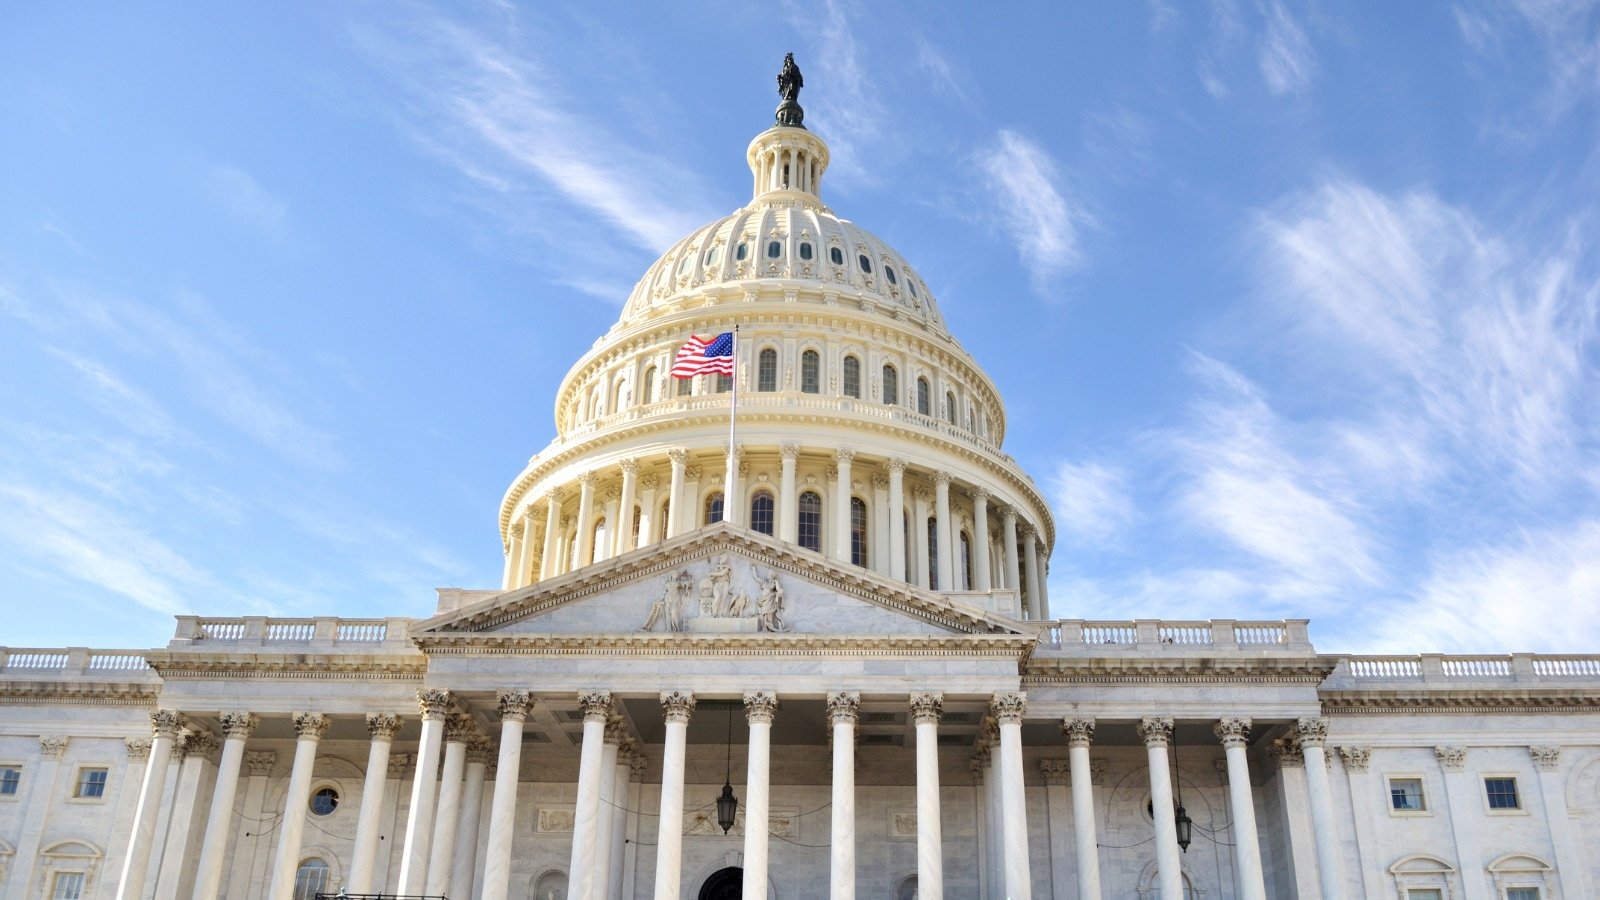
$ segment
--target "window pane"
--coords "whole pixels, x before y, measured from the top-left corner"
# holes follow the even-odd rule
[[[855,356],[847,356],[843,363],[843,391],[846,396],[860,399],[860,362]]]
[[[813,251],[811,243],[800,243],[798,251],[800,259],[805,260],[811,260],[813,257]]]
[[[654,396],[656,377],[656,369],[652,367],[646,370],[641,391],[641,399],[643,404],[648,404],[654,402]]]
[[[930,516],[927,521],[928,549],[928,584],[930,588],[936,590],[941,589],[938,580],[938,552],[937,519]]]
[[[106,783],[107,773],[106,769],[85,768],[80,771],[75,796],[81,798],[99,798],[103,796]]]
[[[777,390],[777,353],[775,349],[767,348],[760,351],[758,355],[758,377],[757,390],[763,392],[772,392]]]
[[[882,402],[889,405],[898,405],[898,390],[897,371],[893,366],[885,365],[882,371]]]
[[[715,492],[707,498],[704,516],[704,524],[708,525],[723,521],[723,508],[724,498],[722,492]]]
[[[7,766],[0,769],[0,795],[12,796],[17,794],[20,783],[21,771],[20,767]]]
[[[1438,889],[1411,889],[1407,891],[1407,900],[1442,900],[1442,892]]]
[[[1516,780],[1512,778],[1485,778],[1485,785],[1490,809],[1519,809],[1520,805],[1517,791]]]
[[[676,378],[672,379],[676,382],[676,396],[680,397],[689,396],[692,391],[692,378]]]
[[[972,561],[972,546],[970,537],[965,531],[960,534],[961,553],[960,560],[961,564],[960,581],[959,589],[966,590],[973,590]]]
[[[872,265],[870,259],[864,254],[858,256],[858,262],[861,269],[864,273],[871,274],[872,270]]]
[[[295,874],[294,900],[314,900],[315,894],[326,889],[329,873],[329,867],[322,859],[308,859],[301,863]]]
[[[1425,810],[1422,788],[1422,783],[1420,779],[1395,778],[1389,781],[1392,809],[1399,811],[1421,811]]]
[[[830,260],[835,265],[844,265],[844,256],[840,247],[830,247]]]
[[[85,873],[77,872],[64,872],[56,874],[52,890],[52,900],[78,900],[82,897],[85,878]]]
[[[868,566],[867,548],[868,543],[866,503],[861,499],[853,497],[851,501],[851,560],[853,564],[860,566]]]
[[[1539,889],[1535,887],[1522,887],[1520,888],[1508,888],[1506,891],[1505,900],[1540,900]]]
[[[820,392],[820,356],[816,351],[808,350],[802,354],[801,388],[802,392],[815,394]]]
[[[752,499],[750,524],[752,529],[760,533],[770,536],[774,534],[774,502],[771,494],[762,492],[758,494]]]
[[[821,513],[822,507],[820,495],[812,491],[806,491],[800,495],[798,506],[798,536],[800,546],[806,549],[821,552]]]
[[[929,384],[926,378],[919,378],[917,382],[917,411],[923,415],[929,415],[931,402]]]
[[[748,254],[748,247],[746,243],[742,242],[736,246],[735,257],[736,261],[742,261],[746,259]]]
[[[782,244],[778,241],[770,241],[767,246],[767,257],[775,259],[782,255]]]
[[[957,420],[956,403],[953,393],[947,392],[945,399],[946,420],[951,424],[955,424]]]
[[[885,272],[885,277],[891,285],[897,284],[897,278],[894,269],[891,267],[886,267]]]
[[[725,393],[730,391],[732,387],[732,377],[727,375],[715,374],[715,387],[714,389],[716,393]]]
[[[322,788],[313,794],[310,803],[310,809],[315,815],[324,816],[331,814],[337,807],[340,799],[337,791],[332,788]]]

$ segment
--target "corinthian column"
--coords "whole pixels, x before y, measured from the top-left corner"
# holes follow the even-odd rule
[[[1018,527],[1016,509],[1012,506],[1008,506],[1003,509],[1002,520],[1002,537],[1006,574],[1006,587],[1016,593],[1019,618],[1022,614],[1022,596],[1021,573],[1017,549]]]
[[[990,540],[988,518],[988,492],[980,488],[974,488],[970,493],[974,509],[974,545],[972,549],[976,582],[975,590],[986,592],[992,589],[989,554]]]
[[[558,545],[562,498],[559,491],[553,490],[546,495],[545,529],[541,571],[541,580],[548,579],[560,574],[562,570],[559,561]]]
[[[622,745],[627,739],[622,717],[614,715],[607,718],[601,757],[598,814],[596,831],[595,874],[592,895],[596,900],[606,900],[609,896],[616,869],[612,865],[612,852],[613,821],[621,816],[617,793],[617,765]]]
[[[153,846],[155,828],[172,753],[183,724],[181,716],[173,710],[159,710],[151,715],[153,737],[132,829],[132,835],[117,891],[117,900],[139,900],[142,896]]]
[[[312,772],[320,739],[331,723],[329,718],[319,713],[302,712],[292,715],[297,738],[296,748],[279,827],[278,850],[267,900],[292,900],[311,790]]]
[[[448,897],[471,898],[473,890],[483,795],[491,749],[489,739],[476,733],[467,745],[464,783],[460,813],[459,833],[456,841]]]
[[[449,889],[454,858],[455,842],[458,834],[460,801],[463,784],[467,744],[475,734],[475,728],[469,716],[457,714],[447,717],[444,736],[445,746],[442,770],[426,879],[426,894],[443,897]]]
[[[924,900],[943,900],[941,800],[940,795],[937,728],[942,712],[942,693],[922,693],[911,696],[910,705],[916,731],[918,896]]]
[[[939,471],[934,473],[935,491],[935,514],[939,547],[938,568],[939,590],[950,591],[957,589],[955,559],[959,551],[950,510],[949,488],[951,477],[947,472]]]
[[[617,520],[612,527],[614,538],[614,555],[619,555],[634,549],[632,524],[634,507],[636,502],[638,463],[637,459],[627,458],[619,462],[622,473],[621,492]]]
[[[904,472],[907,464],[904,459],[892,458],[886,463],[889,475],[888,506],[890,577],[900,581],[906,581],[907,570],[904,504]]]
[[[451,706],[450,692],[440,689],[418,691],[422,731],[420,739],[399,875],[399,894],[421,895],[426,885],[425,875],[432,835],[443,728]]]
[[[743,869],[743,896],[763,898],[767,892],[768,847],[769,841],[769,775],[771,722],[778,703],[777,697],[769,691],[746,691],[744,696],[749,732],[747,749],[746,818]]]
[[[1003,806],[1004,864],[1006,894],[1009,900],[1031,900],[1031,872],[1029,860],[1028,833],[1021,739],[1021,728],[1026,709],[1026,694],[1019,692],[995,694],[990,706],[999,727],[999,752],[1001,796]]]
[[[366,716],[366,723],[371,739],[349,876],[346,880],[346,888],[351,894],[373,893],[375,864],[380,836],[382,811],[393,739],[401,724],[397,715],[372,713]]]
[[[224,861],[232,834],[231,819],[244,752],[245,743],[258,724],[257,716],[246,712],[224,712],[220,717],[224,740],[210,809],[197,868],[194,900],[215,900],[219,892]]]
[[[798,457],[800,450],[799,444],[794,442],[782,442],[780,446],[781,464],[779,518],[777,529],[778,538],[787,543],[796,543],[798,538],[798,521],[796,471]]]
[[[679,900],[681,886],[681,855],[683,820],[684,776],[687,725],[695,705],[693,693],[675,691],[662,693],[660,698],[665,720],[665,729],[656,857],[655,900]]]
[[[835,558],[844,563],[850,563],[852,559],[852,535],[851,512],[852,486],[852,461],[856,451],[849,449],[838,449],[835,454],[838,475],[834,501]]]
[[[1305,717],[1297,720],[1295,731],[1304,759],[1321,890],[1324,898],[1343,897],[1345,892],[1342,863],[1337,840],[1325,751],[1328,723],[1325,718]]]
[[[595,555],[593,543],[594,533],[594,496],[597,477],[594,472],[586,472],[579,476],[580,489],[579,506],[576,530],[576,543],[577,549],[573,566],[574,570],[584,568],[590,564]]]
[[[1028,606],[1031,620],[1041,620],[1047,618],[1048,613],[1044,603],[1038,548],[1035,538],[1036,530],[1031,524],[1018,529],[1025,544],[1027,563],[1026,581],[1028,592]]]
[[[1265,900],[1264,876],[1257,832],[1248,762],[1248,739],[1253,722],[1248,718],[1223,718],[1212,729],[1225,748],[1231,814],[1234,824],[1234,854],[1238,877],[1238,887],[1241,900]]]
[[[583,736],[575,808],[574,826],[569,869],[569,898],[576,900],[591,900],[594,895],[601,773],[606,725],[612,709],[612,697],[608,691],[587,691],[578,694],[578,701],[583,712]]]
[[[855,857],[856,853],[854,755],[855,731],[861,695],[856,692],[840,692],[828,694],[827,706],[832,727],[832,786],[830,860],[830,897],[834,900],[854,900],[856,892]]]
[[[520,773],[520,757],[524,723],[534,704],[528,691],[502,691],[497,698],[502,727],[486,851],[481,900],[508,900],[510,865],[515,825],[515,813]]]
[[[681,448],[675,448],[668,451],[671,470],[671,477],[669,489],[668,510],[663,532],[665,539],[669,539],[681,533],[686,528],[681,523],[688,521],[684,513],[684,503],[683,492],[688,454],[688,450]]]
[[[1089,750],[1095,728],[1095,719],[1065,719],[1062,724],[1062,730],[1068,742],[1079,897],[1083,900],[1099,900],[1101,892],[1098,858],[1097,829],[1094,810],[1093,783]]]
[[[1166,717],[1146,717],[1138,724],[1138,731],[1146,746],[1152,799],[1153,823],[1153,837],[1156,851],[1160,900],[1184,900],[1179,849],[1176,838],[1175,811],[1168,752],[1174,721]]]
[[[734,447],[728,458],[725,474],[723,520],[734,525],[745,524],[746,513],[743,497],[743,478],[742,445]]]

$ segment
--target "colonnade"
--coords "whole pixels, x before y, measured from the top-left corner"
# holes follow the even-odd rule
[[[390,885],[377,871],[377,848],[398,715],[367,714],[370,748],[353,849],[342,888],[351,894],[382,892],[468,897],[479,887],[483,900],[509,900],[523,730],[536,701],[528,690],[501,691],[496,698],[501,726],[497,769],[479,867],[480,812],[489,768],[490,745],[444,690],[419,691],[421,734],[397,881]],[[583,724],[569,869],[569,897],[600,900],[623,894],[625,809],[637,805],[643,755],[615,712],[617,700],[606,690],[579,694]],[[979,811],[979,839],[988,896],[1026,900],[1033,892],[1022,745],[1026,695],[1005,691],[992,696],[972,768]],[[1060,723],[1068,758],[1041,760],[1050,823],[1071,821],[1077,897],[1102,897],[1091,751],[1096,720],[1070,717]],[[943,812],[938,748],[944,696],[926,691],[905,699],[915,733],[916,854],[919,897],[938,899],[944,894]],[[678,900],[681,888],[687,727],[697,703],[693,691],[677,690],[659,694],[664,727],[654,879],[656,900]],[[857,691],[827,694],[832,766],[829,896],[849,899],[856,895],[855,734],[861,701]],[[741,697],[749,725],[744,805],[743,869],[746,896],[765,895],[769,862],[770,730],[782,707],[777,691],[749,689]],[[194,865],[194,900],[216,900],[228,858],[234,806],[246,743],[260,722],[256,714],[223,713],[221,752],[202,845]],[[319,742],[331,723],[324,713],[294,713],[296,743],[271,864],[265,872],[269,900],[289,900],[293,894]],[[1251,720],[1237,717],[1215,721],[1213,730],[1224,749],[1238,896],[1244,900],[1265,900],[1266,894],[1247,753]],[[178,713],[164,709],[152,715],[152,737],[127,854],[117,886],[117,900],[141,898],[156,841],[154,821],[171,755],[185,723]],[[1154,716],[1136,723],[1148,763],[1159,898],[1182,900],[1184,893],[1172,794],[1171,717]],[[1297,721],[1289,743],[1304,758],[1320,886],[1325,897],[1340,896],[1343,877],[1323,760],[1326,720],[1306,717]],[[1069,782],[1070,794],[1052,787]]]
[[[670,448],[657,457],[632,457],[578,474],[566,484],[522,501],[509,527],[503,585],[508,590],[555,577],[597,561],[681,535],[708,523],[707,500],[721,497],[721,518],[810,549],[842,564],[861,564],[884,576],[940,591],[1013,591],[1019,599],[1017,613],[1031,619],[1049,618],[1046,563],[1049,553],[1040,530],[1017,501],[999,498],[986,487],[959,480],[951,472],[914,466],[901,457],[870,458],[851,448],[807,448],[785,441],[763,454],[737,447],[729,467],[726,453],[695,455],[685,448]],[[802,534],[802,500],[813,493],[822,512]],[[755,503],[763,496],[770,519],[756,522]]]

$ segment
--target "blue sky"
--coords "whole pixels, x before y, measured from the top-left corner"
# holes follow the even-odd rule
[[[950,326],[998,383],[1011,414],[1007,446],[1053,499],[1059,532],[1050,575],[1055,616],[1092,618],[1310,618],[1319,648],[1370,652],[1592,650],[1600,643],[1600,248],[1600,11],[1593,2],[1302,4],[1268,0],[1018,5],[980,16],[959,5],[839,2],[822,4],[454,5],[283,3],[254,8],[25,3],[0,19],[0,585],[10,646],[149,646],[169,638],[172,615],[428,615],[436,586],[494,587],[502,569],[495,514],[508,481],[553,434],[553,391],[567,367],[613,322],[634,279],[679,235],[748,201],[745,143],[771,121],[777,64],[792,49],[806,76],[807,124],[833,147],[824,199],[899,248],[936,292]]]

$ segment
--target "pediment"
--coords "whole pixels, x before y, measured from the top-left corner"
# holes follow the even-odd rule
[[[733,636],[782,638],[787,635],[938,638],[965,635],[1033,636],[1033,628],[853,566],[845,566],[734,525],[721,524],[623,555],[535,585],[494,595],[421,623],[412,632],[420,644],[442,636],[582,635]]]

